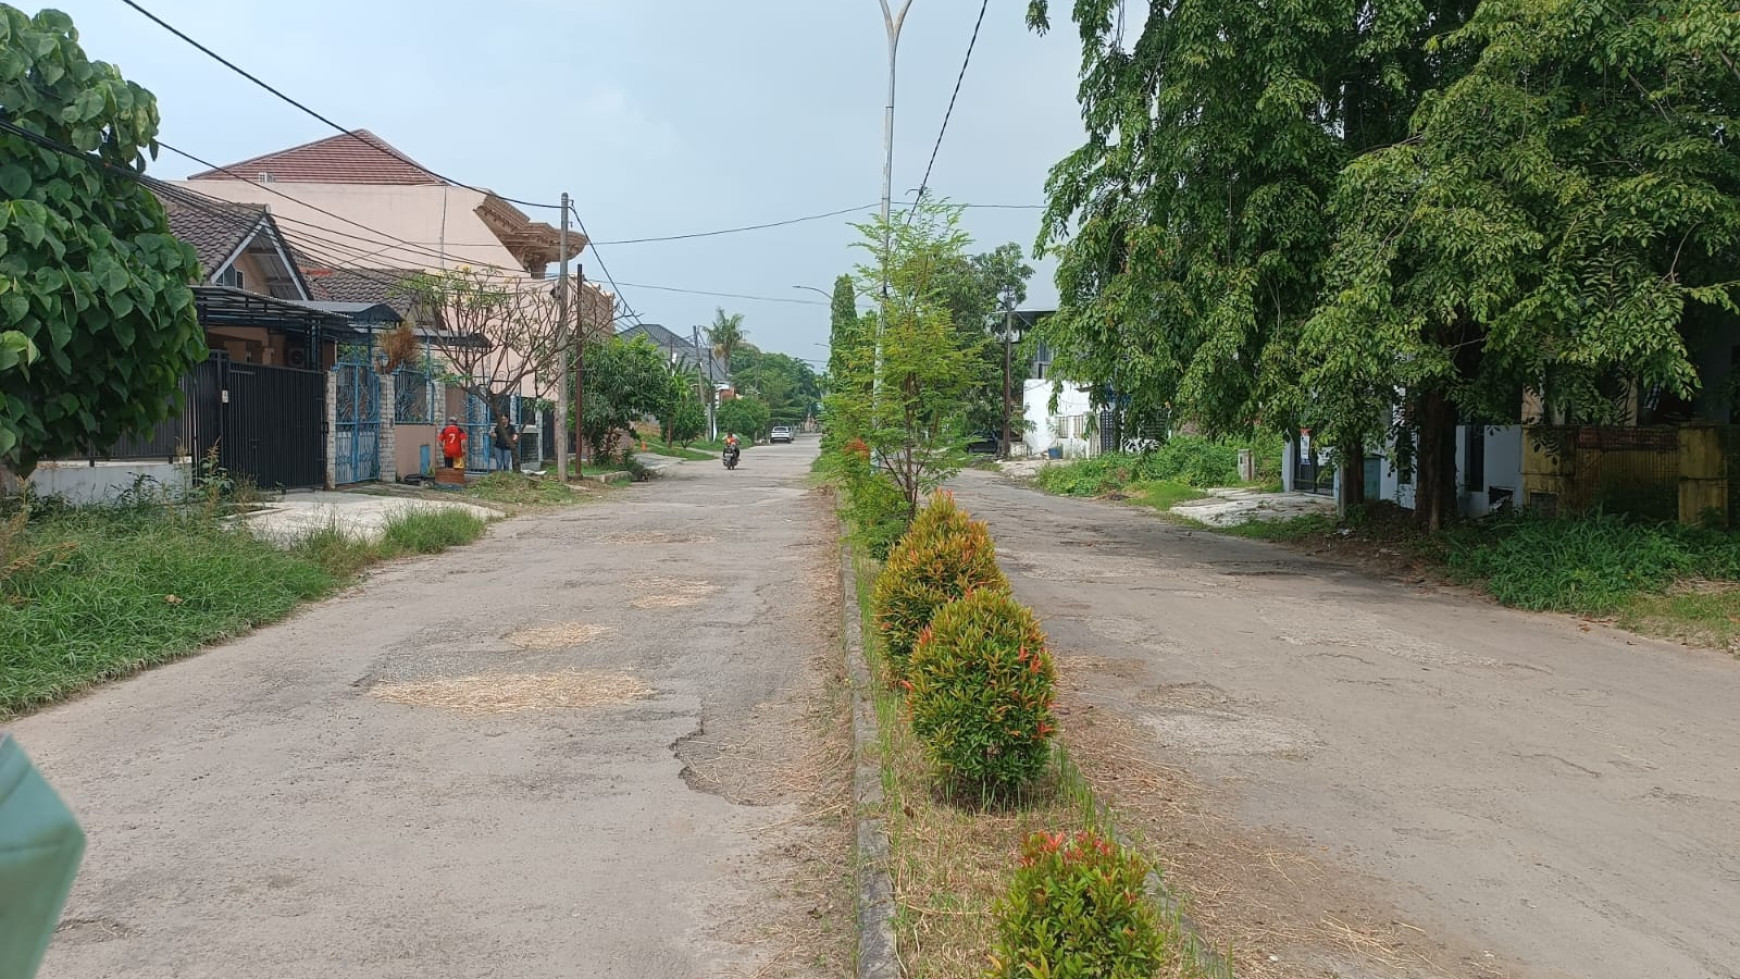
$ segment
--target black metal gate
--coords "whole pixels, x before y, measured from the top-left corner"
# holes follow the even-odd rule
[[[260,488],[305,488],[325,484],[325,372],[262,365],[225,362],[218,391],[217,457],[220,465],[234,475],[251,477]]]
[[[1295,492],[1323,495],[1334,495],[1334,471],[1321,451],[1314,446],[1309,433],[1303,433],[1292,445],[1294,472],[1293,488]]]

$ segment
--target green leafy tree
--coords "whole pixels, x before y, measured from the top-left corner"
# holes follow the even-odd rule
[[[1010,418],[1005,420],[1005,366],[1014,374],[1014,345],[1019,339],[1018,323],[1009,315],[1025,301],[1033,270],[1024,260],[1021,246],[1009,242],[989,252],[961,257],[945,265],[938,275],[939,288],[955,328],[962,333],[963,343],[980,351],[980,381],[969,394],[965,424],[971,432],[1003,433],[1007,421],[1011,431],[1020,430],[1022,423],[1018,398],[1009,398]],[[1014,384],[1020,379],[1010,377],[1010,394],[1015,394]]]
[[[32,16],[0,3],[0,120],[75,153],[48,148],[11,129],[0,130],[0,320],[40,354],[28,370],[20,370],[25,346],[8,339],[12,369],[0,369],[0,464],[24,476],[42,459],[105,447],[154,425],[178,410],[178,379],[208,354],[189,284],[200,276],[193,250],[170,235],[161,204],[137,178],[157,149],[158,109],[152,93],[124,79],[114,66],[86,58],[70,17],[51,9]]]
[[[765,403],[754,397],[740,396],[722,402],[716,410],[717,423],[722,434],[734,433],[748,437],[752,442],[767,436],[771,423],[771,411]]]
[[[866,329],[842,356],[842,379],[827,401],[827,423],[843,437],[841,453],[866,460],[869,478],[891,480],[898,489],[907,520],[917,511],[921,499],[958,471],[964,461],[963,428],[968,394],[980,380],[979,346],[983,341],[955,329],[940,286],[940,271],[963,257],[968,238],[959,228],[960,208],[927,203],[909,213],[859,226],[863,238],[858,246],[874,257],[857,271],[863,293],[879,295],[873,329]]]
[[[629,342],[616,337],[588,343],[585,354],[584,401],[580,419],[580,432],[592,448],[594,458],[603,459],[612,455],[618,436],[630,432],[633,422],[662,410],[669,392],[669,369],[663,353],[643,335]]]
[[[774,424],[797,425],[812,414],[820,397],[820,380],[808,363],[782,353],[762,351],[750,344],[746,344],[736,353],[732,378],[734,386],[739,392],[756,398],[767,404]]]
[[[830,378],[836,378],[843,373],[842,357],[849,348],[857,342],[857,335],[861,327],[861,322],[857,307],[856,289],[851,276],[843,274],[837,278],[831,300],[829,358],[828,371]]]
[[[727,314],[723,309],[717,309],[714,323],[706,329],[708,340],[720,362],[725,377],[731,377],[733,354],[745,344],[747,335],[742,326],[744,316],[740,313]]]
[[[668,365],[664,393],[655,415],[660,424],[661,434],[667,444],[679,444],[686,447],[702,434],[706,425],[705,411],[698,394],[701,381],[698,371],[681,363],[672,363]]]
[[[1597,422],[1623,420],[1633,392],[1690,398],[1700,381],[1688,352],[1687,338],[1739,311],[1740,161],[1734,142],[1740,95],[1740,14],[1719,0],[1589,4],[1558,0],[1485,0],[1467,26],[1444,39],[1438,50],[1472,68],[1422,105],[1412,138],[1368,154],[1347,167],[1333,209],[1339,229],[1329,300],[1303,333],[1304,387],[1323,399],[1325,429],[1344,442],[1394,425],[1398,450],[1416,475],[1416,514],[1432,528],[1455,513],[1455,428],[1460,418],[1511,419],[1527,387],[1560,417]]]
[[[1338,229],[1327,205],[1346,162],[1368,149],[1399,140],[1423,94],[1463,71],[1466,59],[1429,49],[1429,39],[1464,24],[1477,0],[1340,0],[1292,4],[1152,4],[1132,44],[1118,37],[1115,0],[1074,0],[1082,47],[1080,102],[1088,140],[1052,169],[1040,245],[1059,259],[1060,310],[1040,327],[1059,376],[1091,385],[1099,403],[1119,405],[1122,424],[1145,432],[1187,422],[1210,434],[1242,433],[1256,426],[1295,431],[1314,396],[1299,386],[1298,336],[1323,299],[1323,270]],[[1049,2],[1033,0],[1028,22],[1039,31],[1049,28]],[[1364,455],[1350,431],[1345,455],[1354,463]]]

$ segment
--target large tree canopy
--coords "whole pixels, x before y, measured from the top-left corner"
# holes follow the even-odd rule
[[[0,369],[0,463],[25,474],[41,459],[106,448],[122,438],[146,429],[175,412],[179,377],[207,353],[189,285],[200,276],[193,250],[170,235],[161,204],[137,178],[155,151],[159,117],[154,97],[106,63],[87,60],[69,17],[51,9],[33,17],[0,3],[0,178],[0,332],[14,332],[31,341],[38,355],[27,369]]]
[[[1293,4],[1152,4],[1133,43],[1118,35],[1118,0],[1075,0],[1084,60],[1080,97],[1089,140],[1054,168],[1042,245],[1059,255],[1060,312],[1043,327],[1062,376],[1085,382],[1141,420],[1193,422],[1209,430],[1312,427],[1351,464],[1386,431],[1405,472],[1418,463],[1419,512],[1433,525],[1446,515],[1454,489],[1453,432],[1460,419],[1515,420],[1525,388],[1588,419],[1610,416],[1614,392],[1687,394],[1696,382],[1684,340],[1697,323],[1733,311],[1739,15],[1726,0],[1590,3],[1570,0],[1332,0]],[[1049,3],[1034,0],[1029,23],[1048,28]]]
[[[1467,27],[1445,38],[1440,50],[1473,63],[1470,71],[1423,104],[1412,139],[1365,155],[1346,169],[1334,208],[1340,228],[1330,297],[1303,335],[1304,386],[1324,399],[1323,424],[1341,439],[1361,437],[1397,419],[1418,438],[1395,440],[1405,458],[1418,447],[1420,479],[1444,499],[1454,473],[1443,443],[1459,417],[1510,419],[1527,387],[1554,413],[1589,421],[1634,421],[1638,392],[1690,397],[1699,382],[1685,342],[1699,323],[1736,310],[1740,232],[1740,148],[1735,141],[1740,93],[1740,13],[1721,0],[1594,4],[1562,0],[1485,0]]]

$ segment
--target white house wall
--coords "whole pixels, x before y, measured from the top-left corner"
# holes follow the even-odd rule
[[[1027,424],[1022,439],[1030,455],[1043,455],[1049,448],[1062,444],[1053,431],[1053,421],[1060,417],[1088,414],[1092,410],[1091,399],[1087,388],[1065,382],[1059,394],[1057,411],[1053,412],[1049,409],[1054,381],[1029,378],[1023,382],[1024,418]]]

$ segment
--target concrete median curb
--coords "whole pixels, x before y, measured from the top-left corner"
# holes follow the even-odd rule
[[[841,551],[843,642],[853,693],[854,776],[857,907],[858,942],[855,974],[858,979],[899,979],[898,957],[893,922],[895,908],[890,870],[890,845],[882,814],[884,803],[879,752],[878,721],[870,672],[865,656],[855,568],[851,547],[841,527]]]

